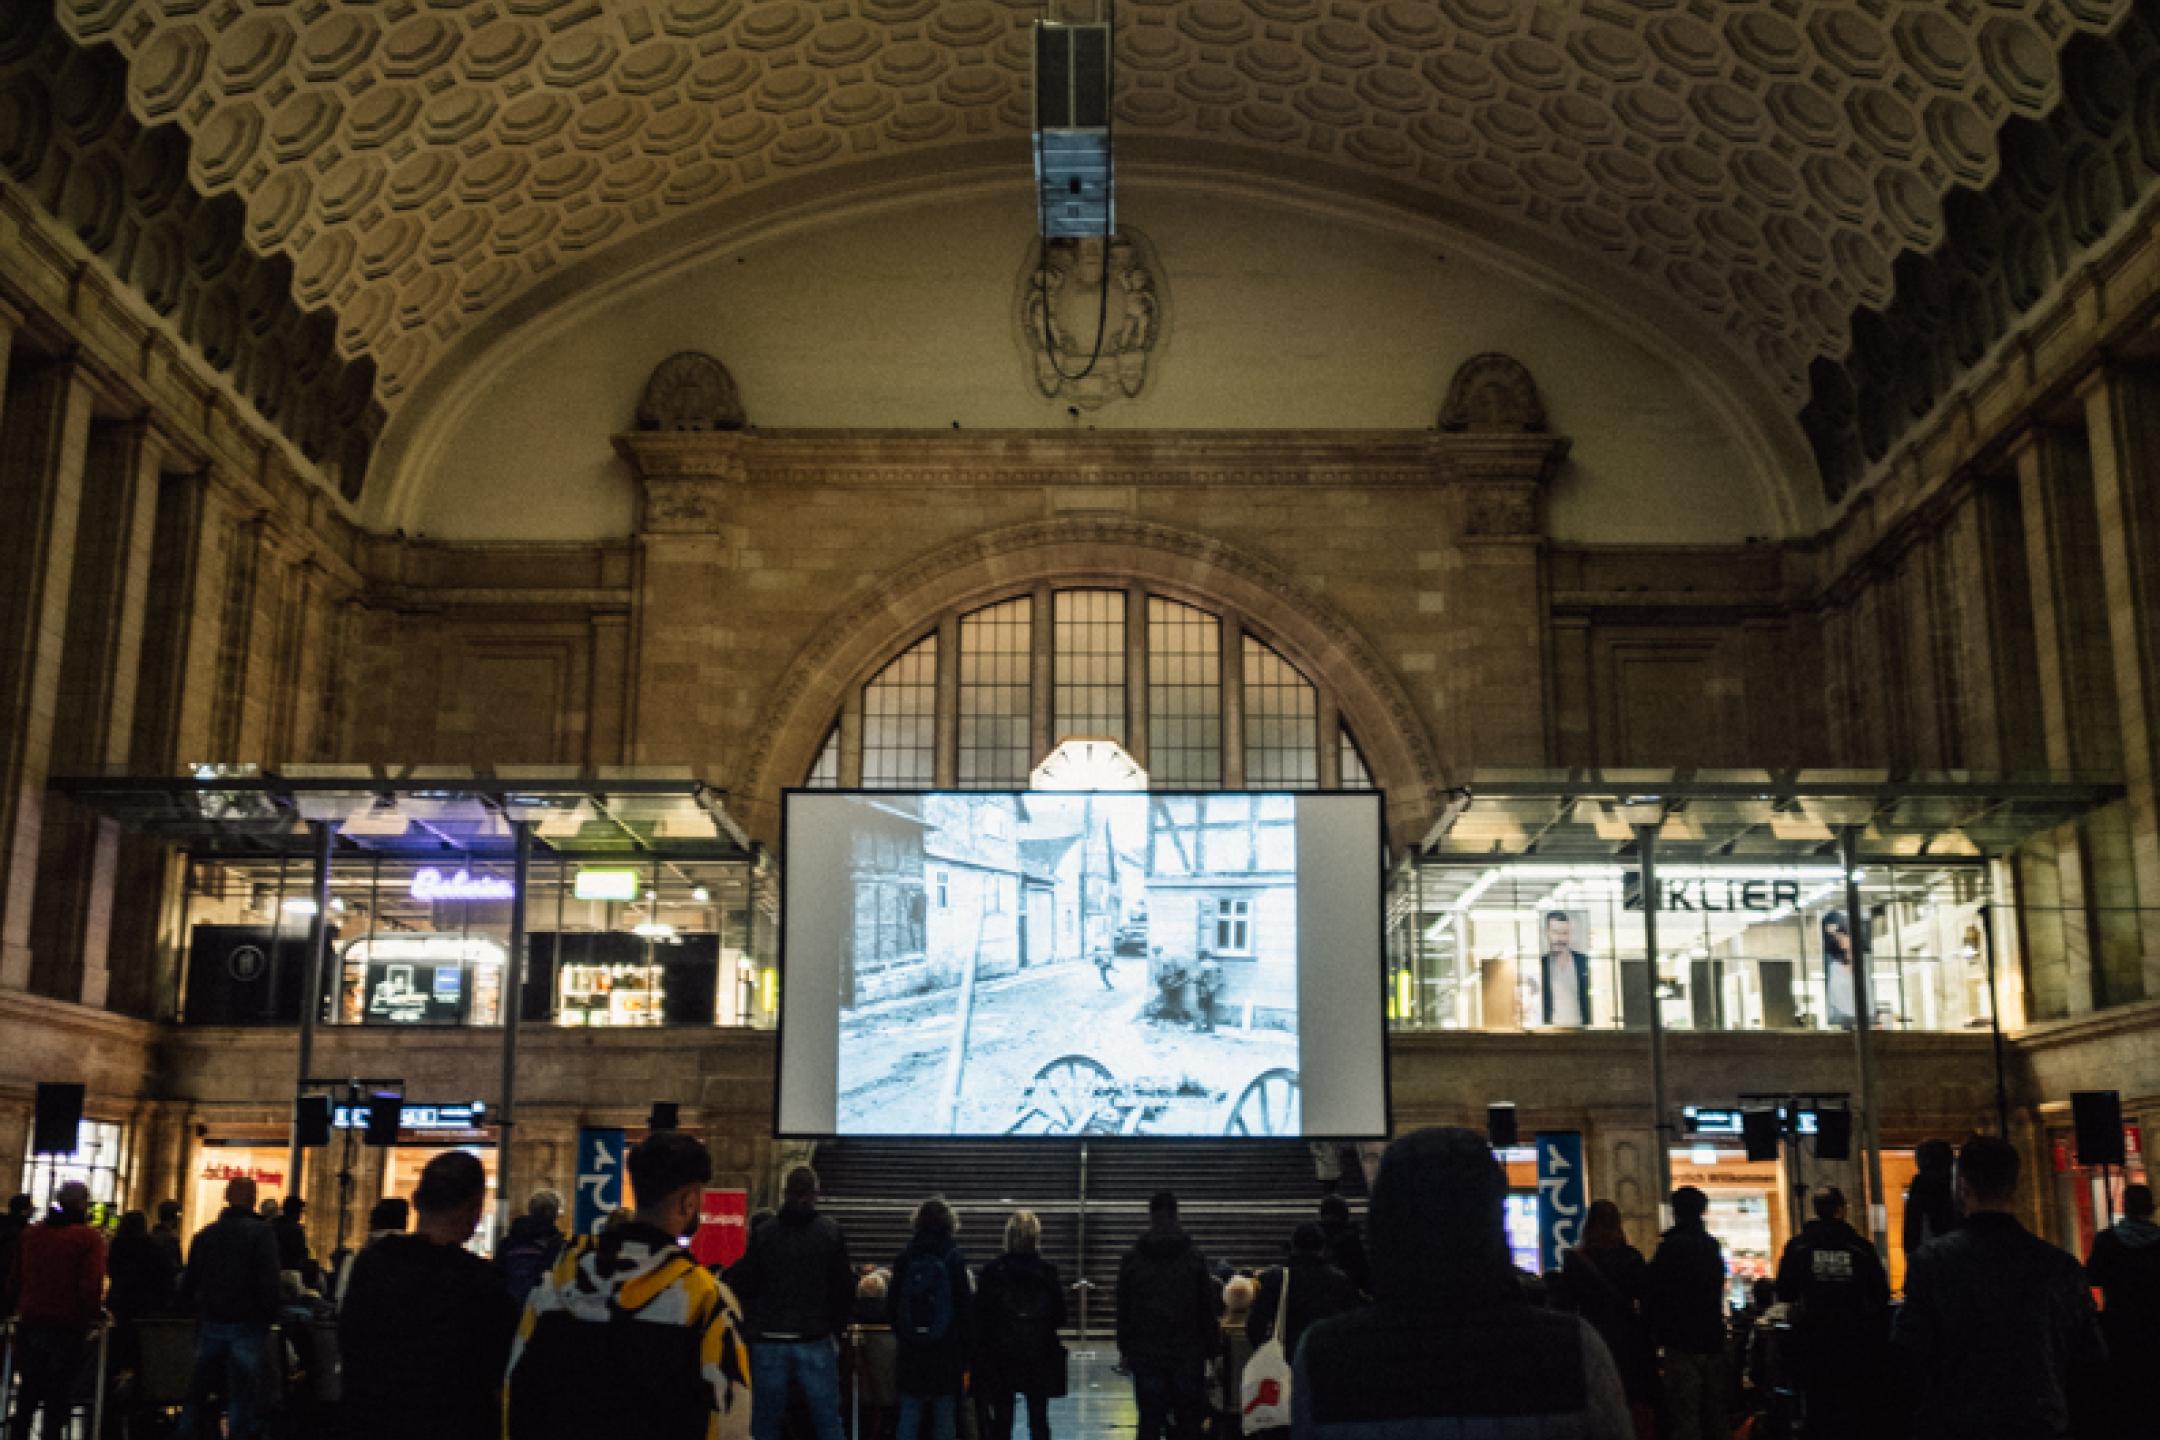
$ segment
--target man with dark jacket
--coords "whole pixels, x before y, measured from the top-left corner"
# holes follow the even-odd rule
[[[1947,1140],[1931,1139],[1920,1142],[1915,1150],[1916,1171],[1905,1191],[1901,1243],[1907,1265],[1932,1241],[1951,1232],[1958,1224],[1953,1174],[1956,1151]]]
[[[105,1273],[105,1247],[99,1231],[86,1223],[91,1196],[80,1181],[60,1185],[47,1218],[22,1234],[20,1256],[21,1280],[17,1366],[22,1376],[11,1433],[14,1440],[28,1440],[35,1413],[44,1408],[43,1440],[59,1440],[68,1425],[71,1392],[91,1328],[100,1317]]]
[[[2108,1354],[2077,1260],[2027,1231],[2013,1215],[2020,1163],[2016,1149],[1998,1137],[1980,1136],[1966,1142],[1957,1159],[1954,1186],[1964,1221],[1956,1231],[1929,1244],[1912,1262],[1906,1277],[1906,1297],[1895,1327],[1894,1350],[1915,1387],[1914,1440],[2059,1440],[2106,1433],[2095,1426]]]
[[[455,1149],[435,1156],[424,1168],[412,1198],[417,1218],[415,1233],[388,1235],[367,1246],[356,1258],[338,1322],[346,1432],[354,1440],[459,1440],[502,1433],[502,1378],[520,1312],[488,1263],[464,1248],[481,1221],[486,1199],[486,1175],[477,1158]]]
[[[1671,1440],[1725,1440],[1730,1428],[1727,1423],[1725,1358],[1727,1342],[1725,1291],[1727,1273],[1720,1243],[1704,1226],[1708,1196],[1694,1186],[1682,1186],[1669,1197],[1675,1224],[1664,1235],[1647,1271],[1644,1307],[1653,1338],[1661,1349]]]
[[[1346,1275],[1359,1292],[1369,1295],[1372,1290],[1372,1272],[1361,1229],[1353,1220],[1349,1204],[1337,1193],[1323,1197],[1319,1209],[1319,1225],[1326,1243],[1325,1257],[1329,1263]]]
[[[752,1440],[779,1440],[792,1394],[801,1396],[820,1440],[841,1440],[839,1378],[834,1341],[850,1323],[856,1286],[844,1236],[836,1221],[817,1212],[818,1176],[809,1166],[797,1166],[784,1178],[782,1207],[772,1222],[754,1231],[743,1259],[729,1271],[730,1283],[744,1309],[746,1330],[751,1340]]]
[[[1121,1260],[1116,1295],[1116,1343],[1133,1383],[1138,1414],[1137,1440],[1162,1440],[1166,1427],[1173,1440],[1198,1440],[1206,1414],[1205,1365],[1219,1343],[1220,1293],[1204,1256],[1178,1224],[1178,1202],[1173,1192],[1157,1191],[1149,1205],[1150,1227]]]
[[[1245,1323],[1246,1336],[1256,1348],[1274,1336],[1279,1318],[1285,1355],[1295,1357],[1298,1340],[1310,1324],[1358,1307],[1364,1298],[1349,1278],[1326,1258],[1326,1239],[1318,1224],[1307,1223],[1296,1226],[1285,1265],[1267,1270],[1260,1278],[1258,1291]],[[1290,1301],[1285,1313],[1282,1296],[1287,1283]]]
[[[2104,1304],[2100,1322],[2109,1351],[2117,1433],[2130,1434],[2145,1370],[2154,1356],[2160,1356],[2160,1225],[2154,1224],[2155,1196],[2149,1185],[2137,1184],[2124,1188],[2122,1218],[2096,1238],[2085,1268],[2088,1283],[2102,1292]]]
[[[20,1245],[22,1237],[34,1220],[32,1198],[28,1195],[19,1193],[10,1198],[5,1214],[0,1216],[0,1318],[16,1314],[20,1291]]]
[[[1880,1409],[1882,1351],[1887,1338],[1890,1293],[1887,1273],[1872,1243],[1846,1222],[1847,1204],[1842,1192],[1833,1187],[1817,1191],[1812,1201],[1816,1218],[1786,1246],[1777,1274],[1776,1299],[1792,1307],[1792,1356],[1804,1401],[1807,1427],[1815,1434],[1859,1437],[1868,1433]]]
[[[276,1241],[280,1271],[291,1271],[299,1274],[307,1287],[319,1292],[322,1288],[322,1273],[313,1256],[304,1223],[305,1201],[297,1195],[287,1195],[282,1202],[279,1215],[272,1222],[272,1231]]]
[[[1367,1215],[1375,1278],[1374,1304],[1310,1325],[1299,1344],[1291,1393],[1293,1432],[1301,1440],[1456,1440],[1476,1436],[1549,1436],[1580,1440],[1631,1440],[1634,1435],[1617,1371],[1601,1339],[1580,1317],[1530,1305],[1512,1263],[1504,1223],[1506,1176],[1481,1135],[1465,1129],[1425,1129],[1394,1141],[1383,1158]]]
[[[215,1432],[215,1420],[206,1422],[202,1414],[213,1391],[227,1396],[229,1440],[255,1440],[261,1423],[256,1408],[258,1385],[270,1351],[270,1329],[280,1313],[278,1245],[269,1225],[256,1214],[256,1183],[244,1176],[227,1182],[226,1208],[215,1221],[198,1233],[192,1243],[181,1287],[182,1299],[192,1304],[199,1317],[197,1353],[178,1432],[180,1440]]]

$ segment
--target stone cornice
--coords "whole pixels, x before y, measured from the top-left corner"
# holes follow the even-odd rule
[[[1462,434],[1431,431],[1075,431],[1057,429],[956,431],[798,430],[621,434],[614,447],[646,480],[697,478],[760,484],[811,483],[879,488],[1039,484],[1296,486],[1426,486],[1497,480],[1543,484],[1567,452],[1568,441],[1551,435]]]

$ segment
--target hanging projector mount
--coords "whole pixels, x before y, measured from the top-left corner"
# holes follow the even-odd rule
[[[1028,302],[1040,308],[1042,336],[1052,334],[1051,287],[1044,280],[1051,243],[1062,240],[1101,246],[1095,338],[1085,367],[1067,372],[1053,345],[1044,342],[1049,365],[1060,378],[1076,382],[1092,373],[1102,357],[1108,317],[1109,254],[1115,230],[1113,134],[1115,0],[1104,0],[1101,23],[1070,23],[1042,18],[1034,26],[1035,125],[1033,134],[1038,208],[1038,272]]]

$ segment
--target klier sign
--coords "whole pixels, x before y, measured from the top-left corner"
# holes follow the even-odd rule
[[[1726,879],[1660,879],[1659,884],[1659,910],[1669,912],[1730,913],[1767,913],[1783,910],[1797,910],[1800,903],[1800,883],[1795,879],[1734,878]],[[1624,907],[1629,910],[1643,909],[1639,874],[1630,870],[1624,874]]]

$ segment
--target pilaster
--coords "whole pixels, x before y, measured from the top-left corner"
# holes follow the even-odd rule
[[[0,535],[7,536],[11,562],[0,569],[0,987],[24,989],[31,979],[33,910],[46,788],[57,715],[61,668],[91,416],[90,393],[70,361],[37,362],[8,383],[0,423]]]
[[[1452,436],[1449,449],[1460,507],[1457,547],[1461,572],[1449,604],[1454,620],[1454,704],[1467,761],[1476,766],[1548,764],[1544,648],[1550,624],[1542,571],[1544,538],[1543,489],[1568,449],[1567,442],[1547,435],[1490,433]]]
[[[2160,996],[2160,454],[2160,378],[2147,369],[2108,369],[2097,375],[2084,391],[2101,567],[2108,613],[2128,817],[2128,865],[2133,887],[2126,909],[2135,916],[2138,962],[2135,973],[2142,996]],[[2108,1001],[2116,1003],[2138,997],[2113,991],[2128,987],[2129,975],[2110,966]]]

